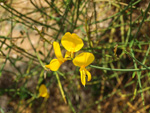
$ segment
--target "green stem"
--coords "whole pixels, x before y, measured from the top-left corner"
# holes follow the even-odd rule
[[[115,69],[102,67],[97,66],[93,65],[90,65],[90,67],[98,69],[112,71],[116,71],[127,72],[131,71],[129,72],[134,71],[139,71],[150,70],[150,67],[146,68],[142,68],[138,69],[140,68],[136,69]]]
[[[59,76],[57,72],[54,73],[56,73],[56,77],[58,84],[58,85],[60,89],[60,91],[64,100],[65,103],[67,104],[66,98],[62,87],[62,84],[61,84]]]

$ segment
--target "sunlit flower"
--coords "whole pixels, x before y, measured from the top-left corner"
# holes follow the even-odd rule
[[[79,51],[83,46],[84,44],[82,40],[79,36],[74,33],[70,34],[72,33],[68,32],[66,33],[64,33],[66,34],[62,37],[61,42],[63,46],[63,47],[69,52],[65,54],[68,56],[71,56],[72,59],[74,55],[73,56],[74,52],[75,52]]]
[[[87,76],[87,81],[90,81],[91,79],[91,74],[85,67],[92,63],[93,62],[95,58],[93,54],[92,53],[84,52],[80,54],[73,59],[73,63],[75,66],[79,66],[80,67],[80,71],[79,69],[81,76],[81,82],[85,87],[86,81],[86,74]]]
[[[42,84],[39,89],[39,96],[42,97],[49,98],[49,93],[45,85],[43,84]]]
[[[66,60],[67,59],[63,58],[60,48],[60,46],[58,42],[53,42],[53,46],[55,54],[57,58],[58,59],[53,59],[51,60],[49,65],[45,65],[46,68],[48,68],[53,71],[57,71],[61,65],[61,64],[65,62]]]

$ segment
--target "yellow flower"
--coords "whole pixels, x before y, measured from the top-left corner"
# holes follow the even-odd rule
[[[80,67],[80,71],[79,69],[81,76],[81,82],[85,87],[86,81],[86,74],[87,76],[87,81],[90,81],[91,79],[91,74],[85,67],[92,63],[93,62],[95,58],[93,54],[92,53],[84,52],[80,54],[73,59],[73,63],[75,66],[79,66]]]
[[[42,84],[39,89],[39,96],[42,97],[49,98],[49,93],[45,85],[43,84]]]
[[[63,58],[60,48],[60,46],[58,42],[53,42],[53,46],[55,54],[57,58],[58,59],[53,59],[51,60],[49,65],[45,65],[46,68],[48,68],[53,71],[57,71],[61,65],[61,64],[65,62],[66,60],[67,59]]]
[[[72,33],[68,32],[66,33],[64,33],[66,34],[62,37],[61,42],[63,46],[68,52],[67,54],[66,52],[67,56],[71,56],[72,59],[73,57],[73,53],[78,51],[82,48],[84,44],[82,40],[79,36],[74,33],[70,34]]]

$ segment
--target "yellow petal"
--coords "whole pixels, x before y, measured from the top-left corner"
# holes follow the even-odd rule
[[[48,92],[45,98],[49,98],[49,94]]]
[[[66,34],[62,37],[61,42],[65,49],[70,52],[76,52],[80,50],[83,46],[84,45],[82,40],[79,36],[74,33],[72,34],[68,32],[66,33],[64,33]]]
[[[54,51],[57,58],[58,59],[63,62],[64,60],[64,59],[61,52],[59,43],[57,42],[53,42]]]
[[[73,60],[74,65],[77,66],[81,67],[85,67],[92,63],[93,62],[95,58],[93,54],[88,52],[84,52],[76,56]]]
[[[80,68],[81,80],[82,85],[84,85],[85,87],[86,81],[86,75],[85,71]]]
[[[45,98],[49,97],[48,91],[45,85],[43,84],[42,84],[39,89],[39,96],[43,97],[47,97]]]
[[[67,51],[65,54],[65,58],[70,58],[71,56],[71,52]]]
[[[86,74],[88,77],[88,81],[92,80],[91,79],[91,73],[89,71],[85,69]]]
[[[76,52],[80,50],[84,45],[83,41],[82,40],[79,36],[74,33],[72,33],[72,38],[73,36],[74,41],[73,41],[75,45],[75,51],[73,52]]]
[[[53,71],[57,71],[63,62],[62,62],[57,59],[52,59],[49,65],[45,65],[46,68],[48,68]]]

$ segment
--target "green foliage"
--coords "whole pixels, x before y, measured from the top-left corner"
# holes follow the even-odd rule
[[[150,24],[150,5],[149,0],[144,1],[140,0],[92,0],[29,0],[25,1],[13,0],[8,1],[0,0],[0,112],[3,112],[11,106],[10,112],[23,113],[21,112],[36,113],[48,113],[51,111],[69,113],[75,112],[80,113],[91,112],[114,113],[119,112],[123,113],[144,112],[150,112],[150,71],[150,34],[149,30]],[[93,79],[83,87],[81,83],[79,69],[73,66],[72,62],[66,61],[56,73],[46,69],[44,65],[48,64],[55,57],[52,45],[53,40],[60,42],[62,36],[67,32],[75,33],[82,38],[84,42],[84,46],[81,51],[85,51],[93,53],[95,57],[93,64],[87,67],[90,71]],[[45,84],[51,96],[47,99],[39,97],[39,87],[41,84]],[[4,107],[2,107],[2,103],[6,103]],[[77,52],[76,56],[81,52]]]

